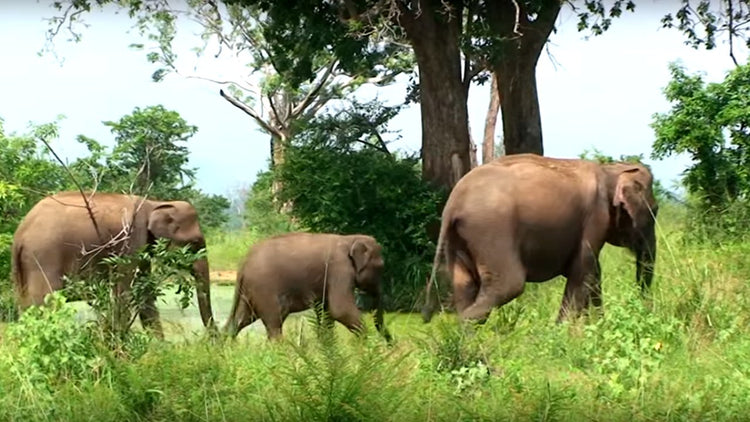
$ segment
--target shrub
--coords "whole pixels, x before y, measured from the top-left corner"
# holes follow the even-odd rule
[[[7,340],[17,346],[17,353],[3,356],[12,372],[19,378],[28,380],[35,385],[53,385],[60,382],[77,382],[102,375],[104,360],[99,356],[94,337],[90,329],[83,329],[77,320],[75,308],[67,304],[63,292],[55,292],[45,298],[45,306],[31,307],[22,314],[18,322],[9,326],[7,330]]]
[[[281,186],[278,196],[279,201],[292,203],[291,214],[302,226],[314,232],[330,232],[342,234],[362,233],[374,236],[383,247],[386,266],[384,277],[384,306],[388,309],[411,310],[418,292],[424,288],[434,253],[434,245],[428,237],[429,229],[439,225],[440,204],[444,203],[445,194],[431,186],[421,179],[419,160],[417,156],[402,156],[390,152],[381,134],[385,125],[398,111],[398,107],[386,107],[375,101],[367,104],[357,104],[341,113],[315,118],[302,127],[286,148],[284,161],[274,169],[274,176]]]
[[[10,278],[11,268],[11,256],[12,234],[6,233],[0,234],[0,321],[14,321],[17,317],[17,310],[15,303],[13,286]]]
[[[257,174],[257,178],[251,189],[245,204],[245,210],[244,217],[246,222],[251,229],[261,237],[267,237],[291,231],[297,229],[289,215],[280,212],[274,201],[272,187],[274,174],[270,171],[262,171]]]

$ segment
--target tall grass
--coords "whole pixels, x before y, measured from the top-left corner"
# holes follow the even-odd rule
[[[750,340],[745,333],[750,317],[750,244],[737,242],[686,243],[679,222],[662,211],[659,228],[659,252],[652,294],[643,300],[636,285],[633,258],[620,248],[606,247],[602,254],[604,309],[559,325],[554,323],[564,287],[564,279],[528,285],[522,297],[495,311],[483,326],[459,325],[453,314],[440,314],[425,326],[417,314],[388,314],[385,320],[396,340],[389,346],[373,331],[370,316],[365,316],[371,334],[361,340],[337,324],[333,336],[320,335],[305,322],[297,329],[286,329],[283,341],[269,342],[260,334],[214,344],[198,339],[150,342],[141,353],[128,359],[105,357],[94,362],[103,367],[83,377],[60,372],[52,382],[39,383],[40,375],[27,364],[29,350],[19,336],[41,336],[55,328],[36,325],[35,331],[0,330],[0,420],[53,420],[308,421],[435,421],[512,420],[564,421],[745,420],[750,403]],[[56,343],[60,349],[70,342],[72,354],[82,345],[74,339]],[[66,352],[57,350],[58,360]]]
[[[243,231],[231,232],[212,232],[207,234],[206,245],[211,270],[233,271],[237,270],[240,263],[246,254],[250,246],[264,237],[261,234],[251,228]]]

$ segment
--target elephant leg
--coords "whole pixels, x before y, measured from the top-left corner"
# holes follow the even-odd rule
[[[28,274],[24,274],[26,283],[25,290],[19,296],[19,308],[23,310],[31,306],[36,306],[43,305],[46,295],[63,288],[62,277],[59,271],[35,268],[28,270]]]
[[[336,291],[331,292],[329,300],[329,312],[332,319],[339,322],[352,332],[356,334],[360,334],[364,332],[364,326],[362,321],[361,312],[356,305],[354,294],[351,289],[341,287]]]
[[[481,284],[475,301],[458,315],[464,320],[473,320],[481,323],[485,321],[493,308],[504,305],[520,295],[524,291],[525,271],[520,261],[514,257],[508,257],[504,259],[497,259],[493,261],[483,261],[488,263],[481,263],[477,265]]]
[[[572,314],[577,314],[591,303],[597,306],[601,306],[602,301],[601,297],[600,272],[600,268],[597,256],[588,245],[583,245],[580,250],[577,257],[573,260],[567,273],[567,280],[563,297],[557,320],[558,323]]]
[[[478,284],[472,272],[465,261],[452,256],[454,254],[450,254],[447,262],[448,270],[451,275],[453,287],[453,300],[456,311],[459,315],[476,300],[478,292]]]
[[[143,289],[143,301],[139,307],[139,318],[144,329],[152,332],[155,336],[161,340],[165,339],[164,338],[163,330],[158,310],[156,306],[156,293],[152,288]],[[151,260],[145,259],[139,262],[138,267],[139,271],[145,276],[151,275]]]
[[[261,319],[266,329],[269,341],[282,337],[282,327],[286,316],[276,298],[271,299],[273,300],[260,301],[256,304],[257,312]]]
[[[158,310],[156,306],[156,301],[152,294],[148,296],[144,301],[139,310],[139,318],[144,329],[151,331],[155,336],[161,340],[165,339],[164,338],[163,330]]]

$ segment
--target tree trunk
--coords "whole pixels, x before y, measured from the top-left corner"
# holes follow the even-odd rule
[[[500,52],[491,66],[498,79],[498,93],[501,101],[505,154],[532,153],[543,155],[543,144],[540,111],[538,100],[536,81],[536,64],[543,48],[553,28],[561,7],[560,0],[541,0],[534,21],[528,21],[528,13],[524,8],[524,3],[510,0],[500,0],[488,3],[488,14],[493,32],[503,38],[500,42]]]
[[[498,94],[503,100],[501,104],[505,154],[532,153],[543,155],[543,143],[540,111],[537,94],[535,71],[536,59],[520,52],[516,57],[507,57],[493,69],[501,74],[498,78]]]
[[[490,101],[486,117],[485,123],[482,153],[482,163],[485,164],[493,160],[495,156],[495,138],[497,119],[500,106],[500,99],[497,74],[492,72],[490,95]]]
[[[283,164],[285,155],[285,148],[288,137],[283,130],[281,136],[272,135],[270,143],[271,143],[271,169],[274,169],[278,165]],[[293,204],[291,200],[280,204],[278,197],[278,194],[282,188],[282,182],[274,177],[272,183],[271,189],[273,202],[279,211],[284,214],[288,214],[291,210]]]
[[[449,191],[455,184],[471,168],[470,157],[467,100],[466,90],[463,86],[459,44],[459,37],[461,30],[461,7],[454,8],[454,15],[444,13],[442,0],[421,0],[419,3],[420,13],[414,16],[410,10],[399,18],[407,34],[415,53],[419,69],[422,130],[422,156],[423,178]]]
[[[470,133],[469,139],[470,145],[470,169],[471,169],[475,168],[478,164],[477,155],[477,148],[476,144],[471,136],[471,131]]]

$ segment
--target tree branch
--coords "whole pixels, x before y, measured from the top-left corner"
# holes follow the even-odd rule
[[[95,230],[100,241],[102,241],[102,236],[97,222],[93,214],[93,211],[90,205],[89,198],[86,196],[82,187],[73,174],[69,168],[65,163],[54,150],[48,142],[42,137],[38,137],[39,140],[45,144],[45,145],[53,155],[55,158],[62,166],[78,189],[82,197],[90,218],[93,224]]]
[[[281,137],[281,133],[277,129],[272,127],[259,115],[250,107],[243,103],[237,99],[227,94],[220,88],[220,95],[230,103],[244,112],[253,118],[263,129],[272,134]]]
[[[729,19],[728,29],[729,45],[729,54],[736,67],[739,67],[739,64],[734,54],[733,45],[733,38],[735,34],[735,29],[733,23],[733,7],[732,0],[727,0],[727,12]]]
[[[304,99],[292,110],[291,114],[294,118],[302,112],[310,105],[314,98],[316,98],[320,91],[327,83],[337,63],[337,60],[332,60],[330,64],[327,67],[324,73],[316,84],[314,88],[308,92]]]

